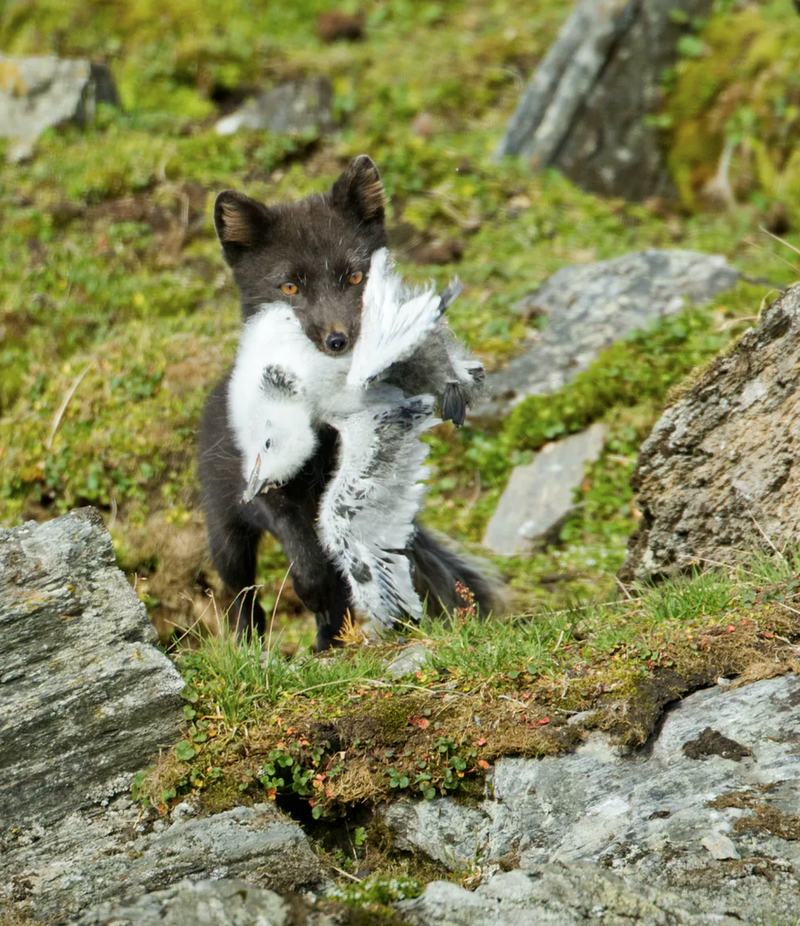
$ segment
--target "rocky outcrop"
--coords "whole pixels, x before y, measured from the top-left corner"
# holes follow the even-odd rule
[[[242,128],[266,130],[276,134],[296,134],[316,131],[323,134],[335,128],[332,110],[333,88],[328,78],[319,76],[306,80],[297,80],[286,83],[249,101],[235,112],[219,120],[214,128],[219,135],[230,135]]]
[[[546,316],[544,326],[531,346],[504,369],[487,377],[489,400],[476,406],[470,413],[471,418],[492,418],[504,415],[510,407],[529,395],[542,395],[557,391],[588,367],[600,352],[631,331],[645,327],[662,317],[679,312],[691,305],[701,305],[735,285],[740,273],[719,256],[684,250],[648,250],[629,254],[617,259],[567,267],[558,271],[516,307],[519,312]]]
[[[399,912],[414,926],[483,926],[487,923],[501,923],[505,926],[630,926],[633,922],[639,926],[734,926],[742,922],[736,915],[699,913],[694,905],[669,893],[645,887],[633,887],[622,879],[591,865],[537,865],[529,871],[513,871],[496,875],[472,892],[445,880],[430,883],[419,898],[398,903]]]
[[[236,880],[212,881],[207,880],[191,881],[187,879],[168,889],[154,892],[129,905],[111,902],[97,905],[74,922],[73,926],[150,926],[157,923],[167,926],[250,926],[255,923],[267,923],[271,926],[285,926],[290,920],[289,907],[281,897],[270,891],[254,888],[245,882]]]
[[[62,924],[89,905],[105,900],[130,901],[186,877],[240,877],[257,886],[286,890],[304,889],[324,883],[324,874],[300,827],[284,818],[272,805],[241,807],[205,818],[194,818],[191,805],[179,805],[171,825],[133,803],[129,795],[132,779],[160,749],[173,745],[180,735],[182,681],[171,662],[153,645],[156,637],[141,602],[116,565],[111,540],[97,510],[85,508],[49,522],[0,531],[0,769],[0,906],[21,903],[38,918]]]
[[[800,678],[788,675],[731,690],[729,682],[689,696],[669,714],[657,739],[644,751],[623,754],[599,734],[594,735],[571,756],[537,759],[502,758],[493,771],[486,800],[476,808],[447,799],[390,805],[382,816],[398,848],[420,852],[452,869],[480,866],[484,872],[511,865],[536,875],[540,864],[590,862],[627,878],[629,889],[646,899],[645,887],[679,895],[681,906],[706,914],[737,916],[749,922],[793,917],[800,908],[800,818],[796,815],[800,770],[796,754],[796,732],[800,718]],[[471,923],[477,919],[442,917],[438,922]],[[572,923],[574,919],[550,919],[517,921]],[[601,879],[588,896],[600,896],[604,889]],[[654,919],[645,922],[682,923],[688,920]]]
[[[90,812],[72,814],[59,825],[28,827],[6,835],[1,867],[0,901],[22,903],[38,917],[56,925],[67,921],[100,902],[130,904],[149,892],[164,890],[185,878],[241,879],[252,886],[283,891],[305,890],[322,887],[327,879],[300,826],[286,818],[271,805],[240,807],[218,814],[194,819],[186,813],[175,814],[172,822],[152,818],[123,794]]]
[[[506,155],[521,155],[536,168],[555,166],[582,187],[597,193],[637,200],[651,196],[674,197],[675,191],[664,161],[657,128],[647,124],[646,117],[657,112],[661,100],[663,71],[676,63],[678,41],[683,31],[676,10],[688,21],[709,14],[713,0],[580,0],[527,87],[496,151],[496,159]]]
[[[92,119],[98,102],[119,105],[116,87],[107,66],[80,59],[61,59],[55,56],[19,58],[0,55],[0,137],[16,139],[9,152],[10,160],[20,160],[29,155],[34,142],[45,129],[66,122],[71,122],[82,126]]]
[[[620,574],[623,580],[651,577],[682,570],[698,562],[733,563],[757,549],[774,550],[800,538],[800,467],[797,462],[799,399],[797,383],[800,360],[800,287],[792,287],[764,312],[758,325],[743,336],[734,349],[711,365],[689,391],[665,412],[642,447],[632,481],[642,519],[630,541],[627,560]]]
[[[96,906],[75,921],[72,926],[170,926],[336,926],[344,921],[341,916],[333,916],[315,909],[311,903],[298,897],[287,900],[272,891],[256,888],[245,882],[231,879],[191,881],[187,879],[168,889],[151,893],[132,904],[106,903]]]
[[[184,684],[171,662],[153,645],[157,641],[144,607],[116,564],[111,539],[97,510],[83,509],[41,525],[32,522],[11,530],[0,530],[0,785],[0,837],[15,827],[48,826],[127,787],[133,777],[162,746],[170,746],[178,737],[182,720],[180,692]]]

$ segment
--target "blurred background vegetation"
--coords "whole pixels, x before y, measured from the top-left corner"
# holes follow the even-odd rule
[[[595,261],[650,247],[682,247],[723,254],[745,275],[742,283],[713,304],[675,317],[610,349],[576,382],[491,431],[443,426],[431,438],[431,479],[424,520],[468,545],[477,543],[514,463],[523,462],[547,440],[605,418],[611,427],[607,447],[583,481],[576,508],[556,543],[528,558],[496,560],[511,585],[516,612],[609,591],[638,514],[627,484],[638,450],[674,385],[741,332],[774,290],[797,279],[794,251],[759,230],[765,225],[791,245],[800,246],[800,21],[791,0],[718,0],[708,20],[684,22],[677,65],[663,76],[663,104],[654,115],[681,201],[633,203],[588,195],[552,170],[535,175],[522,163],[491,164],[491,155],[524,85],[570,11],[569,0],[364,0],[276,2],[157,0],[9,0],[0,13],[0,50],[9,55],[55,54],[107,62],[118,84],[122,108],[101,107],[92,126],[47,130],[27,162],[0,167],[0,525],[50,518],[80,504],[96,504],[105,514],[120,561],[161,631],[212,617],[219,586],[207,558],[195,467],[195,434],[203,398],[233,357],[239,328],[238,300],[215,239],[209,208],[218,190],[233,186],[269,203],[326,189],[353,156],[366,151],[379,165],[388,195],[391,236],[408,277],[443,284],[458,270],[466,291],[451,311],[451,324],[492,369],[520,350],[529,327],[542,323],[513,312],[513,305],[562,265]],[[322,74],[334,85],[335,134],[283,136],[245,130],[223,138],[213,124],[253,93],[295,78]],[[288,646],[310,639],[311,623],[292,593],[284,591],[278,610]],[[265,540],[259,571],[267,607],[275,601],[287,566],[277,545]],[[333,10],[359,21],[360,39],[329,41],[318,17]],[[731,196],[711,197],[722,162],[727,162]],[[459,263],[436,264],[445,253]]]

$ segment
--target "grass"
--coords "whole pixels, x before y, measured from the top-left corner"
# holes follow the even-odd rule
[[[177,658],[185,680],[187,735],[140,784],[140,795],[163,808],[191,793],[207,809],[220,809],[242,801],[276,800],[288,807],[307,806],[315,818],[332,819],[401,792],[427,800],[441,793],[480,797],[486,770],[503,755],[544,756],[571,750],[592,729],[606,730],[617,743],[636,747],[647,741],[665,705],[722,677],[752,680],[784,672],[796,665],[795,652],[800,635],[800,554],[792,550],[770,558],[757,553],[742,567],[711,571],[706,568],[656,587],[627,588],[619,598],[580,604],[556,611],[539,610],[504,620],[479,621],[468,605],[448,621],[429,619],[407,631],[407,642],[422,643],[428,654],[419,669],[401,679],[391,678],[386,667],[402,644],[364,645],[358,642],[322,657],[281,658],[277,640],[269,650],[260,640],[238,645],[226,637],[201,639]]]

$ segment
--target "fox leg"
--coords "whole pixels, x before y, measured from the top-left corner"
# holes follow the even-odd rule
[[[225,518],[214,524],[212,512],[207,512],[210,548],[214,566],[228,589],[234,597],[229,612],[229,618],[239,637],[252,633],[262,634],[265,629],[265,613],[259,601],[255,581],[257,546],[262,532],[239,519]]]
[[[346,614],[351,605],[351,597],[348,583],[321,546],[314,521],[314,512],[310,513],[305,505],[292,499],[287,490],[291,488],[291,484],[284,489],[271,490],[255,499],[251,505],[246,506],[248,519],[271,533],[279,542],[290,565],[290,575],[295,593],[306,608],[315,614],[317,629],[317,650],[322,651],[331,647],[342,628]]]

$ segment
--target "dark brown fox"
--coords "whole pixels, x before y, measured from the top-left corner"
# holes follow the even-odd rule
[[[354,160],[326,194],[315,194],[297,202],[268,207],[236,191],[223,191],[214,206],[215,227],[240,294],[243,319],[249,318],[264,304],[284,301],[292,308],[309,340],[323,353],[342,355],[351,349],[360,333],[363,290],[373,252],[386,245],[384,193],[379,174],[371,159],[363,155]],[[279,540],[290,563],[294,591],[317,620],[317,649],[333,646],[351,602],[348,585],[321,547],[316,526],[319,501],[337,461],[337,432],[330,428],[320,432],[317,451],[294,479],[244,504],[242,467],[228,418],[228,373],[207,399],[201,426],[199,469],[211,551],[215,567],[235,599],[231,614],[240,633],[265,631],[265,615],[254,586],[258,540],[266,530]],[[464,603],[455,590],[458,582],[472,590],[481,612],[487,614],[493,606],[494,586],[478,568],[438,544],[418,526],[407,551],[419,595],[428,600],[428,608],[452,609]],[[461,424],[472,392],[454,375],[445,327],[411,358],[393,367],[388,381],[410,395],[429,393],[439,397],[443,417]]]

